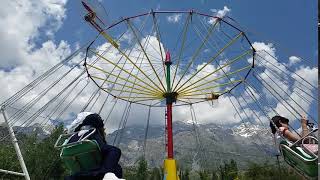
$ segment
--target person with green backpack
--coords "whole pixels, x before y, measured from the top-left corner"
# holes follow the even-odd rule
[[[118,162],[121,156],[121,150],[114,146],[107,144],[105,132],[104,125],[102,118],[98,114],[89,112],[82,112],[77,115],[77,117],[68,128],[68,133],[74,133],[65,143],[69,144],[77,142],[82,138],[86,137],[87,140],[91,140],[95,142],[98,146],[101,156],[101,160],[99,164],[98,162],[98,167],[93,167],[89,170],[76,172],[65,178],[67,180],[80,180],[84,179],[97,180],[102,180],[106,173],[113,173],[118,178],[122,178],[122,169]]]

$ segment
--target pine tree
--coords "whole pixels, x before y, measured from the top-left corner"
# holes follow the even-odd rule
[[[159,168],[155,167],[152,169],[151,175],[149,179],[152,180],[161,180],[161,176]]]
[[[209,180],[209,174],[206,170],[202,170],[198,172],[199,176],[200,176],[200,180]]]
[[[215,171],[214,169],[212,172],[211,180],[218,180],[219,179],[217,173],[216,169]]]
[[[182,172],[181,180],[189,180],[189,177],[190,171],[188,168],[183,171]]]
[[[238,170],[237,163],[232,159],[228,165],[228,179],[235,179],[238,175]]]
[[[146,180],[148,176],[147,167],[147,161],[143,158],[142,158],[139,160],[137,174],[136,173],[136,178],[140,180]]]

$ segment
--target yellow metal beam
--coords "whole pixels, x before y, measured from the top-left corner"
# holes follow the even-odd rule
[[[253,66],[251,65],[247,65],[249,66],[246,66],[237,70],[238,71],[232,71],[234,72],[227,73],[220,77],[213,79],[209,81],[205,81],[207,82],[201,84],[188,89],[185,89],[184,91],[180,91],[180,93],[184,93],[185,91],[190,90],[195,89],[210,83],[213,82],[214,82],[225,77],[227,77],[234,74],[250,68]]]
[[[125,69],[123,68],[111,61],[97,53],[93,51],[92,52],[94,53],[99,57],[108,62],[114,66],[122,70],[128,74],[135,78],[146,85],[157,91],[158,91],[158,89],[154,87],[147,83],[137,76],[131,73]],[[152,82],[153,82],[144,72],[143,73],[146,77],[148,79]],[[140,68],[138,66],[137,68],[142,72]],[[135,66],[136,66],[136,64],[132,64]],[[162,91],[160,87],[159,90],[161,90]],[[126,56],[126,54],[123,55]],[[158,87],[157,85],[156,87]]]
[[[243,81],[242,79],[238,80],[232,81],[225,83],[216,85],[207,87],[206,88],[198,89],[191,91],[187,91],[183,93],[179,93],[178,91],[178,94],[181,94],[183,96],[184,94],[188,94],[192,93],[206,90],[215,88],[220,87],[227,86],[227,85]]]
[[[104,69],[88,64],[86,65],[89,66],[102,72],[109,75],[116,77],[118,77],[118,78],[131,83],[131,84],[136,85],[145,89],[147,89],[151,91],[152,92],[158,93],[161,91],[157,91],[159,90],[152,88],[154,89],[147,88],[149,87],[143,86],[141,85],[131,81],[128,79],[124,78],[120,76],[118,76],[104,70]]]
[[[179,87],[178,86],[178,83],[175,88],[177,88],[178,87],[178,89],[174,89],[174,91],[178,91],[179,90],[185,85],[200,72],[208,65],[214,61],[223,51],[229,47],[238,39],[243,35],[243,32],[241,32],[233,39],[221,49],[220,49],[218,53],[213,56],[208,62],[197,71],[187,80]]]
[[[165,89],[165,88],[160,78],[155,70],[155,69],[150,60],[145,50],[142,45],[136,32],[133,28],[129,20],[127,20],[127,23],[129,27],[133,33],[141,49],[146,57],[148,62],[149,62],[149,64],[158,80],[163,89]]]
[[[242,58],[246,55],[250,53],[251,52],[253,51],[251,50],[249,50],[240,55],[232,59],[232,60],[225,64],[221,66],[212,72],[203,77],[198,80],[197,80],[193,83],[192,83],[189,85],[181,89],[181,91],[182,91],[193,85],[198,83],[202,81],[212,75],[225,67],[226,67],[236,62]]]

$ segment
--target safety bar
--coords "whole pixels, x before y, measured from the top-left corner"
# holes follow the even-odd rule
[[[296,145],[300,142],[305,138],[309,136],[313,133],[319,130],[318,129],[317,127],[316,129],[314,129],[306,135],[301,138],[289,146],[290,148]]]
[[[312,136],[309,136],[307,137],[302,140],[302,144],[303,149],[307,151],[313,155],[314,157],[318,157],[315,153],[311,151],[307,148],[303,146],[305,143],[303,142],[307,139],[313,139],[317,142],[315,143],[311,143],[314,144],[318,144],[318,139]]]
[[[87,130],[87,131],[93,130],[89,133],[89,134],[84,137],[83,136],[83,135],[80,137],[78,141],[70,143],[65,143],[67,139],[68,140],[75,134],[77,134],[81,131],[79,131],[73,133],[65,134],[61,134],[57,140],[54,146],[56,148],[60,148],[67,147],[75,145],[80,144],[89,137],[96,132],[96,129],[95,128],[92,128]],[[69,138],[65,138],[64,142],[60,145],[59,144],[59,143],[63,137],[67,137]],[[82,130],[82,131],[86,131],[86,130]]]
[[[312,136],[309,136],[307,137],[302,140],[302,144],[307,144],[309,143],[304,143],[305,140],[309,138],[310,139],[316,140],[314,141],[317,143],[310,143],[313,144],[318,144],[318,139],[316,137]]]

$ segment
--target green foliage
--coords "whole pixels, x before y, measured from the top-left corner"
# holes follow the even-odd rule
[[[141,180],[145,180],[149,177],[148,176],[147,161],[143,158],[142,157],[139,161],[138,166],[136,177],[137,179]]]
[[[301,179],[298,175],[288,168],[285,164],[281,164],[279,169],[279,166],[272,164],[267,163],[269,162],[262,163],[264,164],[259,164],[251,162],[249,165],[248,169],[244,174],[244,179],[252,180],[256,179],[267,180],[279,179],[284,180],[296,180]]]
[[[136,172],[137,172],[135,167],[124,167],[123,170],[123,175],[126,180],[135,180],[136,176]]]
[[[127,180],[138,180],[136,179],[143,180],[159,180],[163,179],[162,169],[161,167],[159,168],[155,167],[150,171],[148,170],[148,166],[147,162],[144,158],[140,158],[138,162],[138,166],[136,167],[125,167],[123,168],[124,172],[124,178]]]
[[[181,180],[189,180],[190,178],[189,179],[190,171],[188,168],[183,171],[182,169],[181,174]]]
[[[37,134],[33,134],[28,136],[23,135],[23,136],[18,137],[21,150],[31,179],[39,179],[40,176],[43,179],[63,179],[65,174],[65,170],[60,160],[59,155],[60,151],[54,148],[54,144],[58,137],[63,131],[63,127],[59,126],[54,130],[50,136],[42,140],[37,139]],[[20,172],[22,171],[12,144],[8,142],[2,142],[0,145],[0,167],[4,169]],[[18,177],[11,175],[5,175],[5,178],[11,179],[17,179]]]
[[[162,178],[160,171],[162,170],[156,167],[154,167],[151,172],[150,178],[148,179],[153,180],[161,180]]]
[[[220,177],[220,179],[225,180],[232,180],[237,178],[238,174],[238,169],[237,164],[233,159],[228,163],[229,162],[224,162],[224,165],[220,165],[218,169]]]
[[[212,171],[211,180],[219,180],[219,178],[217,170],[214,170]]]
[[[199,177],[200,175],[200,180],[209,180],[210,179],[209,176],[210,178],[209,172],[205,170],[200,170],[202,171],[198,171]]]

